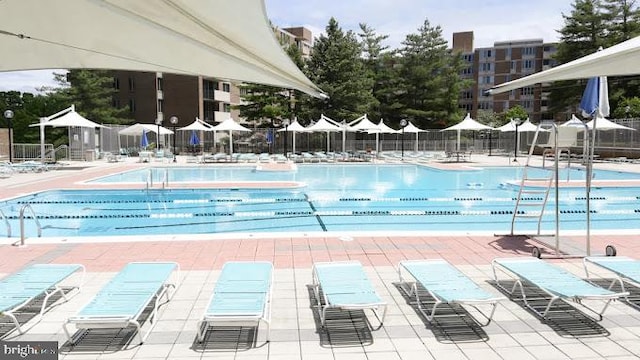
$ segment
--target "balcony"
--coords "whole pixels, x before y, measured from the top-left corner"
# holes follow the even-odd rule
[[[229,112],[215,111],[214,114],[214,120],[217,122],[221,122],[227,119],[231,118],[231,113]]]
[[[229,92],[219,91],[220,90],[215,90],[214,93],[214,100],[217,101],[223,102],[230,103],[231,100]]]

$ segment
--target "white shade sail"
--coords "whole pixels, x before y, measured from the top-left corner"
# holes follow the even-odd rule
[[[409,121],[407,126],[404,127],[404,132],[407,133],[412,133],[427,132],[427,130],[424,130],[419,128],[414,125]]]
[[[379,130],[376,124],[372,123],[367,117],[368,116],[364,115],[359,118],[353,121],[349,124],[348,123],[348,127],[347,131],[359,131],[372,132],[376,132]]]
[[[569,120],[561,124],[560,126],[577,126],[584,127],[584,125],[583,121],[576,117],[575,114],[572,114],[572,118]]]
[[[466,116],[461,122],[457,124],[441,130],[442,131],[457,130],[457,135],[456,150],[460,152],[461,132],[463,130],[474,130],[472,131],[481,130],[493,130],[493,128],[489,126],[482,124],[471,118],[468,112]]]
[[[640,37],[636,37],[619,44],[575,60],[516,80],[497,85],[489,89],[489,93],[494,94],[506,92],[515,89],[540,83],[562,80],[579,79],[597,76],[611,76],[634,75],[639,73],[638,65],[640,62]]]
[[[314,124],[305,128],[308,131],[322,131],[333,132],[342,131],[342,128],[328,121],[326,117],[323,114],[320,119]]]
[[[53,1],[29,0],[0,0],[0,47],[3,53],[0,71],[88,68],[160,72],[211,77],[233,81],[260,83],[299,90],[318,97],[324,96],[321,90],[305,77],[285,53],[275,37],[267,16],[264,0],[211,1],[207,0],[75,0]]]
[[[378,128],[379,129],[375,132],[384,133],[396,134],[400,132],[399,130],[396,130],[392,128],[385,124],[383,120],[380,121],[377,126]]]
[[[284,127],[276,131],[281,132],[287,131],[294,132],[304,132],[308,131],[306,128],[301,125],[300,124],[296,119],[289,125],[286,128]]]
[[[119,135],[130,136],[140,136],[143,132],[144,129],[148,132],[158,133],[158,125],[150,124],[142,124],[138,123],[133,125],[119,131]],[[160,135],[169,135],[175,132],[161,126],[159,127]]]

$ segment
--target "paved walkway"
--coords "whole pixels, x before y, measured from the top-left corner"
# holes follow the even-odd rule
[[[508,300],[499,304],[493,321],[488,327],[481,327],[473,321],[474,310],[455,308],[446,310],[460,316],[441,318],[435,325],[427,322],[398,288],[397,263],[406,259],[445,258],[491,293],[501,294],[492,282],[491,259],[498,257],[529,256],[536,242],[523,237],[467,235],[463,236],[418,236],[402,234],[396,236],[374,236],[343,238],[335,236],[252,238],[196,238],[177,241],[146,239],[118,242],[32,243],[24,247],[0,245],[0,276],[13,272],[30,263],[83,263],[89,273],[83,291],[67,302],[54,307],[24,335],[9,334],[7,340],[54,340],[61,346],[61,359],[262,359],[277,360],[300,359],[520,359],[634,359],[640,357],[640,311],[622,302],[613,302],[601,322],[592,321],[582,312],[567,307],[544,322],[524,308],[521,301]],[[144,345],[121,346],[131,335],[130,331],[103,330],[90,332],[74,348],[67,344],[61,325],[66,318],[74,314],[125,264],[131,261],[161,261],[178,261],[182,269],[180,282],[171,301],[161,308],[157,325]],[[265,260],[273,262],[275,271],[271,342],[265,343],[264,330],[251,327],[219,327],[209,332],[203,346],[196,342],[196,324],[204,310],[223,264],[231,260]],[[312,262],[359,259],[382,298],[390,304],[384,327],[375,328],[376,321],[371,312],[352,311],[330,313],[326,328],[320,327],[313,294],[310,290]],[[16,174],[8,179],[0,179],[0,198],[51,188],[84,187],[77,181],[150,164],[94,162],[69,165],[69,169],[39,174]],[[637,235],[597,235],[592,237],[593,250],[601,253],[607,244],[615,245],[619,254],[640,258],[640,240]],[[442,164],[438,166],[498,165],[514,166],[506,157],[473,157],[470,164]],[[549,261],[583,277],[582,263],[580,258],[551,259],[547,255]],[[584,237],[563,237],[563,243],[583,246]],[[603,164],[614,168],[630,170],[635,165]],[[7,326],[0,326],[0,331],[6,332]]]

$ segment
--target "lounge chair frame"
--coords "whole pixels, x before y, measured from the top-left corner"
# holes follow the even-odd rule
[[[587,278],[591,278],[590,273],[588,268],[588,264],[591,264],[608,271],[615,275],[607,289],[611,290],[617,282],[620,286],[622,293],[626,292],[625,283],[634,287],[640,288],[640,278],[636,278],[632,275],[625,272],[621,269],[612,266],[608,266],[602,262],[597,260],[605,260],[608,262],[612,261],[619,262],[627,262],[637,264],[640,268],[640,261],[626,256],[617,256],[595,257],[583,257],[583,265]],[[630,291],[629,295],[623,296],[623,299],[627,304],[640,309],[640,304],[634,303],[630,297]]]
[[[364,310],[369,309],[373,312],[380,324],[378,328],[382,327],[387,310],[387,303],[381,300],[363,269],[360,261],[338,261],[336,262],[330,262],[314,263],[312,267],[312,286],[316,300],[318,301],[317,309],[320,317],[322,327],[326,326],[326,313],[328,309],[355,310]],[[380,301],[365,303],[332,303],[327,293],[322,290],[322,297],[320,294],[322,287],[322,281],[319,277],[318,268],[329,266],[357,266],[357,269],[361,271],[364,276],[359,282],[353,281],[344,283],[354,289],[359,285],[366,286],[357,290],[363,290],[363,293],[374,294]],[[378,313],[382,307],[382,314]],[[343,288],[347,291],[347,285]]]
[[[22,270],[6,277],[0,280],[0,284],[7,284],[11,281],[18,280],[21,286],[28,284],[36,287],[32,294],[24,297],[23,301],[10,308],[4,310],[0,309],[0,316],[6,316],[11,320],[19,334],[24,334],[26,330],[21,326],[15,314],[29,304],[38,297],[44,294],[44,298],[39,313],[35,316],[36,325],[43,317],[43,315],[52,307],[47,307],[48,302],[53,295],[59,293],[66,303],[71,297],[67,296],[74,290],[79,290],[73,294],[79,293],[84,282],[86,271],[85,267],[80,264],[36,264]],[[55,280],[48,283],[40,282],[36,279],[35,284],[27,279],[20,279],[26,276],[32,276],[36,274],[28,274],[37,270],[49,272],[54,269],[62,270],[68,270],[61,273]],[[63,287],[59,285],[78,271],[81,272],[80,280],[75,284],[71,286],[69,290],[65,292]],[[13,296],[19,296],[19,293],[14,293]],[[5,293],[0,295],[0,297],[8,295]],[[12,332],[8,331],[5,336]]]
[[[240,324],[247,323],[257,323],[259,327],[260,322],[264,322],[267,327],[267,331],[266,342],[270,340],[271,309],[272,297],[272,291],[274,280],[273,264],[271,262],[261,261],[251,262],[234,261],[225,263],[220,277],[223,276],[225,267],[229,264],[265,264],[270,266],[270,278],[267,290],[265,303],[261,313],[244,313],[240,311],[237,313],[221,315],[208,314],[209,306],[216,297],[216,289],[215,287],[208,302],[207,308],[198,324],[197,338],[199,343],[203,342],[206,333],[210,325],[215,322]],[[238,293],[244,293],[239,290]],[[216,287],[219,286],[217,282]]]
[[[83,316],[79,315],[68,318],[63,325],[63,329],[70,344],[76,344],[78,337],[74,338],[68,328],[69,324],[74,324],[79,329],[118,328],[125,328],[133,325],[136,329],[136,334],[140,340],[139,344],[142,344],[147,338],[157,323],[156,319],[159,307],[167,302],[171,299],[172,295],[169,291],[170,288],[175,289],[180,276],[180,267],[178,263],[174,262],[134,262],[127,264],[170,264],[175,265],[172,274],[175,278],[175,282],[169,282],[171,274],[153,294],[149,293],[148,299],[145,305],[133,316],[121,314],[113,314],[97,316]],[[148,307],[153,299],[153,308],[148,318],[150,326],[144,335],[141,328],[140,317]],[[164,297],[166,301],[160,301]],[[109,282],[106,286],[112,282]]]
[[[511,269],[506,264],[509,262],[518,262],[523,261],[538,262],[552,266],[541,260],[533,257],[529,258],[507,258],[493,259],[492,266],[495,282],[497,286],[507,292],[511,297],[519,287],[525,306],[529,309],[542,318],[546,319],[554,303],[561,301],[570,304],[569,300],[597,316],[588,316],[594,320],[601,321],[604,313],[612,301],[629,294],[622,291],[618,293],[610,291],[605,294],[597,292],[600,288],[595,285],[557,267],[553,266],[554,275],[554,279],[560,281],[565,281],[567,286],[581,282],[582,285],[587,284],[593,287],[596,292],[592,294],[587,293],[570,296],[549,290],[542,284],[537,283],[527,279],[526,274],[518,273]],[[535,286],[546,294],[551,298],[542,313],[530,304],[530,300],[545,300],[546,297],[531,298],[526,295],[524,288],[524,284],[530,284]],[[498,270],[515,281],[510,290],[501,283],[498,274]],[[605,300],[604,306],[599,310],[585,304],[582,300]]]
[[[420,278],[419,274],[412,271],[411,264],[426,264],[435,265],[456,274],[458,276],[472,282],[468,277],[454,267],[444,259],[431,259],[427,260],[415,260],[401,261],[398,266],[398,273],[400,281],[400,288],[410,297],[414,296],[419,310],[430,323],[434,321],[438,307],[442,304],[451,304],[466,305],[473,308],[484,318],[486,322],[475,321],[482,326],[487,326],[491,322],[499,301],[506,300],[505,296],[495,296],[482,299],[466,298],[462,297],[450,300],[446,300],[439,294],[437,290],[434,291],[424,278]],[[471,286],[467,283],[456,283],[454,279],[445,278],[441,278],[438,285],[445,283],[459,290],[462,295],[465,290],[476,290],[477,285]],[[423,305],[425,300],[421,298],[417,287],[418,283],[426,290],[434,301],[432,309],[426,309]],[[487,312],[479,308],[479,305],[489,305],[491,309]],[[443,276],[434,272],[433,277]]]

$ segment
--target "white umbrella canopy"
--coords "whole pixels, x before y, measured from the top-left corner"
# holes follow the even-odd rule
[[[140,136],[143,132],[144,129],[148,132],[158,133],[158,125],[152,124],[145,124],[137,123],[126,128],[119,131],[119,135],[130,136]],[[174,132],[164,127],[160,126],[159,129],[160,132],[159,135],[169,135],[174,134]]]
[[[302,126],[297,120],[297,117],[291,124],[284,128],[277,130],[279,132],[291,131],[293,133],[292,137],[293,141],[292,148],[292,153],[296,153],[296,133],[301,132],[307,132],[307,129]]]
[[[238,131],[249,132],[252,130],[245,127],[235,122],[232,118],[228,118],[212,128],[213,131],[229,131],[229,147],[230,155],[233,155],[233,131]]]
[[[345,131],[342,127],[336,124],[336,122],[330,119],[323,115],[321,115],[321,118],[314,124],[305,128],[307,131],[316,132],[323,131],[327,133],[327,152],[330,151],[330,138],[329,133],[332,132]]]
[[[518,126],[518,131],[523,132],[533,132],[537,131],[538,126],[532,123],[531,123],[530,119],[527,119],[527,120]],[[541,127],[540,131],[547,131],[549,130],[543,129]]]
[[[457,142],[456,151],[460,151],[460,139],[462,130],[471,130],[475,131],[480,130],[493,130],[493,128],[489,126],[482,124],[471,118],[468,112],[464,120],[459,123],[450,127],[446,128],[440,131],[444,131],[457,130]]]
[[[176,73],[274,85],[280,87],[297,89],[315,96],[323,96],[322,92],[303,74],[285,53],[275,37],[267,15],[264,0],[213,1],[209,0],[180,0],[168,1],[146,0],[125,1],[119,0],[71,0],[59,1],[23,0],[0,0],[0,22],[2,29],[0,43],[3,53],[0,71],[87,68]]]
[[[419,133],[422,132],[427,132],[427,130],[424,130],[419,128],[414,125],[409,121],[408,120],[408,125],[404,127],[403,131],[406,133],[415,133],[415,147],[414,151],[418,153],[419,137]]]
[[[515,123],[512,118],[509,122],[495,129],[503,132],[515,132],[516,128]]]
[[[213,126],[206,123],[196,117],[194,122],[184,127],[176,129],[179,131],[187,131],[191,130],[202,131],[214,131]]]
[[[348,124],[347,132],[348,131],[362,131],[373,132],[377,130],[379,130],[378,129],[377,125],[373,123],[368,119],[366,115],[364,115],[359,118],[355,120]]]
[[[390,127],[384,123],[383,119],[381,119],[381,120],[377,125],[378,130],[375,132],[381,133],[385,133],[396,134],[400,132],[399,130],[396,130]]]

